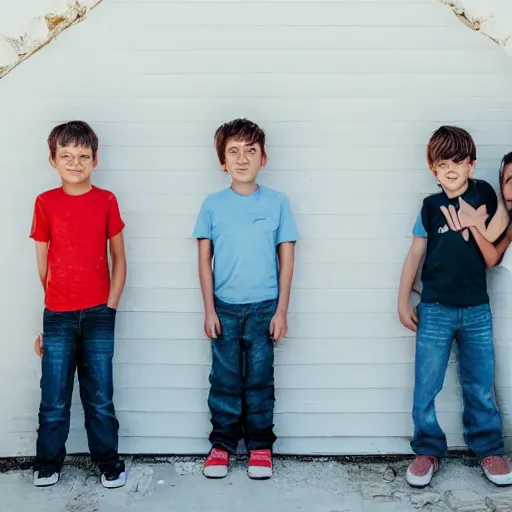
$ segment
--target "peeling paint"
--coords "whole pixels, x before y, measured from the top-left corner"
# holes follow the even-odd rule
[[[22,62],[50,42],[60,33],[71,26],[83,20],[91,9],[97,6],[103,0],[20,0],[10,3],[7,13],[2,11],[0,19],[0,79]]]
[[[481,32],[503,47],[507,54],[512,57],[512,0],[441,0],[441,2],[450,6],[458,17],[468,26],[473,30]]]

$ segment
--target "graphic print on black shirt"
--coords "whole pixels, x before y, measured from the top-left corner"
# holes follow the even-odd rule
[[[422,273],[423,290],[422,295],[422,302],[429,303],[439,303],[460,307],[476,306],[490,302],[487,290],[485,261],[477,244],[472,236],[466,241],[460,232],[454,231],[448,228],[446,219],[441,209],[442,205],[447,208],[452,205],[459,211],[459,197],[476,209],[485,204],[489,216],[487,222],[493,217],[497,210],[498,202],[495,191],[487,182],[479,180],[469,180],[468,189],[460,196],[453,198],[449,198],[444,191],[426,198],[423,203],[421,214],[422,223],[427,235],[427,251]]]

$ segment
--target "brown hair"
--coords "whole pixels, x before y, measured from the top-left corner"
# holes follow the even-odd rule
[[[92,149],[93,158],[95,158],[98,150],[99,141],[97,136],[93,129],[85,121],[71,121],[55,127],[51,132],[48,138],[48,144],[52,160],[55,158],[58,144],[59,145],[64,147],[73,145]]]
[[[235,119],[235,120],[225,123],[216,130],[214,138],[214,143],[221,166],[225,164],[225,153],[228,140],[233,138],[239,141],[244,142],[250,145],[255,144],[259,144],[263,155],[265,155],[265,133],[257,124],[247,119]]]
[[[476,160],[476,147],[472,137],[467,131],[461,128],[453,126],[440,126],[432,135],[427,147],[427,159],[430,169],[442,160],[452,160],[459,163],[469,157],[470,161],[473,162]]]

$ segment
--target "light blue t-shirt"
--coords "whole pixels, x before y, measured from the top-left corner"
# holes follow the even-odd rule
[[[413,235],[417,237],[424,238],[428,238],[428,235],[426,230],[423,224],[422,215],[422,211],[420,210],[413,228]]]
[[[197,239],[208,239],[212,240],[214,259],[213,263],[214,291],[215,296],[222,301],[233,304],[243,304],[275,299],[278,297],[278,268],[277,247],[280,243],[297,241],[299,237],[288,198],[282,193],[260,185],[252,195],[241,195],[228,188],[207,197],[203,202],[192,236]]]

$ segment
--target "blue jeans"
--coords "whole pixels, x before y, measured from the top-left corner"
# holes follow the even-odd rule
[[[478,458],[483,458],[490,455],[502,455],[504,451],[501,420],[494,398],[494,357],[491,310],[489,304],[473,307],[459,308],[437,304],[421,303],[418,307],[419,324],[416,341],[415,384],[413,414],[415,431],[411,446],[416,454],[443,457],[447,450],[446,438],[437,421],[435,409],[435,398],[442,389],[453,339],[457,340],[459,351],[459,375],[463,394],[464,408],[463,418],[465,442]]]
[[[43,332],[44,351],[42,359],[41,397],[35,469],[48,468],[60,471],[66,454],[65,446],[70,426],[70,411],[75,372],[77,368],[80,388],[80,393],[85,415],[85,425],[92,460],[99,466],[100,471],[109,471],[119,467],[118,446],[118,426],[113,403],[113,381],[112,362],[114,347],[115,310],[100,305],[88,309],[70,312],[60,312],[44,311]]]
[[[227,451],[232,454],[236,452],[239,440],[244,438],[247,450],[271,449],[276,438],[273,432],[273,412],[275,399],[274,380],[274,348],[269,329],[270,322],[276,311],[277,301],[273,300],[256,303],[239,305],[228,304],[216,299],[215,305],[221,326],[221,335],[216,339],[211,339],[212,353],[212,365],[210,377],[211,386],[208,400],[213,428],[209,438],[213,446]]]

